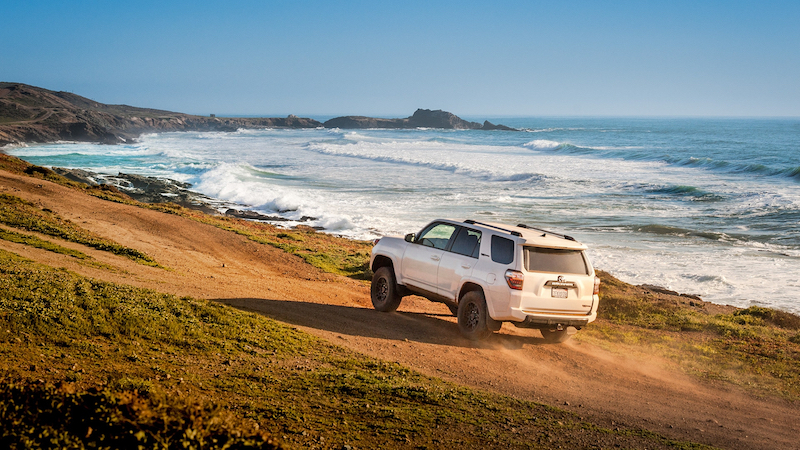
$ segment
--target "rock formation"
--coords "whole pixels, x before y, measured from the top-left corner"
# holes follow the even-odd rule
[[[449,112],[438,110],[418,109],[412,116],[405,118],[390,119],[359,116],[344,116],[331,119],[323,123],[323,127],[330,128],[353,129],[380,128],[397,129],[430,128],[453,129],[470,129],[516,131],[516,129],[502,125],[494,125],[486,120],[482,126],[480,123],[467,121]]]
[[[109,143],[113,144],[131,141],[143,133],[162,131],[235,131],[240,128],[314,128],[322,125],[318,121],[291,115],[285,118],[225,118],[198,116],[167,111],[133,107],[125,105],[107,105],[67,92],[57,92],[19,83],[4,83],[0,84],[0,146],[13,143],[36,142],[52,142],[60,140]]]

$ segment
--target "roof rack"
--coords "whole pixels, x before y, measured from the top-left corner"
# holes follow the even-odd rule
[[[503,228],[498,226],[476,221],[471,219],[468,219],[463,222],[469,224],[474,224],[483,226],[507,232],[514,236],[521,237],[522,235],[520,232]]]
[[[529,226],[525,224],[518,224],[517,227],[539,231],[544,233],[543,237],[545,234],[550,234],[564,238],[564,239],[577,242],[576,239],[571,236],[565,235],[566,234],[557,233],[546,230],[539,228]]]

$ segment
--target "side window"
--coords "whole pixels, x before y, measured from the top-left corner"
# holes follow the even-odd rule
[[[439,223],[430,226],[420,234],[416,241],[418,244],[439,249],[446,249],[448,242],[456,229],[454,225]]]
[[[459,232],[455,238],[450,251],[459,254],[476,258],[478,257],[481,238],[481,231],[473,230],[466,228],[461,228]]]
[[[511,264],[514,260],[514,241],[496,235],[492,235],[491,242],[491,255],[492,261],[501,264]]]

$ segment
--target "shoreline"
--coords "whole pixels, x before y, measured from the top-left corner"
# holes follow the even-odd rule
[[[185,208],[212,215],[228,217],[268,224],[289,230],[296,229],[300,226],[348,240],[359,241],[345,236],[329,233],[322,227],[309,227],[301,223],[317,219],[305,216],[297,221],[278,216],[268,216],[251,210],[232,207],[248,208],[247,206],[212,198],[198,192],[190,190],[191,184],[167,178],[151,177],[134,174],[105,175],[81,169],[70,169],[53,167],[49,169],[70,180],[90,186],[100,186],[104,184],[113,188],[139,202],[150,204],[168,204],[173,203]],[[647,292],[684,298],[687,305],[694,306],[696,301],[704,305],[714,305],[714,309],[729,312],[746,308],[703,300],[699,295],[678,292],[661,286],[646,283],[632,286]],[[597,270],[612,276],[614,275],[597,268]],[[288,222],[297,223],[286,227]],[[99,178],[105,183],[98,183]],[[122,186],[125,182],[129,186]]]

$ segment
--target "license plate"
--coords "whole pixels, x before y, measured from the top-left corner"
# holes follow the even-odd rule
[[[567,298],[568,296],[568,290],[563,288],[552,288],[551,291],[551,296],[555,298]]]

